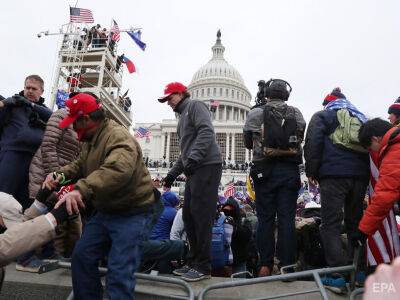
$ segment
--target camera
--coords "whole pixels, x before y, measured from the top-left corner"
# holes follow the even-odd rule
[[[41,38],[42,34],[40,33],[38,33],[37,36],[39,38]]]

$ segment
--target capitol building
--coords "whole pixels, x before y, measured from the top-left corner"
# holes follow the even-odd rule
[[[221,150],[223,160],[228,164],[241,164],[251,161],[251,152],[245,148],[243,140],[243,127],[250,108],[251,95],[240,74],[236,69],[225,60],[224,56],[225,48],[222,44],[220,30],[217,34],[217,40],[212,48],[212,58],[193,75],[192,80],[188,87],[192,99],[203,101],[210,109],[216,134],[216,138]],[[151,137],[138,139],[142,149],[144,157],[154,161],[164,161],[168,163],[176,161],[180,154],[178,137],[176,131],[178,119],[162,120],[162,123],[136,123],[134,130],[140,127],[147,128],[151,133]]]

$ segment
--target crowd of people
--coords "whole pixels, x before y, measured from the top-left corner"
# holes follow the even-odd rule
[[[252,165],[252,163],[244,162],[246,163],[235,163],[231,162],[228,160],[223,160],[222,165],[223,170],[230,170],[234,171],[247,172],[248,170]],[[170,161],[168,164],[165,159],[161,160],[154,160],[148,158],[148,157],[144,157],[145,163],[148,168],[159,169],[165,169],[170,168],[174,165],[175,161]]]
[[[99,24],[95,25],[97,26],[93,26],[89,29],[85,28],[77,28],[77,30],[74,30],[73,35],[69,34],[66,34],[63,42],[64,48],[70,48],[70,46],[78,50],[86,49],[89,48],[93,49],[105,47],[109,47],[111,53],[114,53],[116,42],[112,37],[116,30],[112,28],[109,31],[105,28],[100,28],[103,27]]]
[[[0,101],[0,249],[0,267],[16,259],[16,268],[21,271],[37,272],[47,259],[71,260],[74,297],[78,299],[101,299],[103,291],[98,266],[107,266],[106,294],[113,299],[128,299],[134,296],[135,282],[134,271],[157,270],[161,273],[172,273],[189,282],[220,276],[258,277],[322,267],[336,267],[353,263],[355,248],[366,247],[365,256],[360,259],[356,281],[362,283],[378,264],[392,262],[400,253],[400,245],[396,217],[399,197],[400,103],[399,98],[388,110],[390,123],[378,118],[368,120],[337,87],[323,99],[322,109],[314,114],[306,129],[306,123],[299,109],[286,104],[292,90],[288,82],[278,79],[261,83],[256,105],[250,111],[243,130],[245,147],[253,151],[253,162],[248,166],[255,198],[239,193],[225,197],[218,194],[224,163],[216,140],[209,109],[203,102],[191,99],[186,86],[177,82],[169,83],[158,101],[169,105],[179,116],[177,131],[180,142],[180,156],[170,167],[165,178],[151,178],[148,168],[153,163],[143,157],[139,144],[129,131],[107,117],[97,96],[91,93],[71,92],[64,108],[53,112],[43,104],[44,82],[38,75],[30,75],[25,79],[23,91]],[[323,284],[340,293],[345,292],[349,274],[328,274],[322,278]],[[186,181],[183,199],[172,192],[171,187],[175,180]],[[308,181],[300,181],[302,160]]]

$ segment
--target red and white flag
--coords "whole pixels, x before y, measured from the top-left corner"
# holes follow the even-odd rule
[[[73,23],[94,23],[94,20],[93,15],[91,10],[87,9],[80,8],[74,7],[70,7],[70,22]]]
[[[227,198],[229,197],[233,197],[235,193],[235,188],[233,182],[232,182],[228,184],[227,184],[225,188],[224,196]]]
[[[374,266],[383,263],[389,263],[394,260],[394,258],[400,255],[400,245],[397,224],[395,217],[394,211],[392,208],[384,220],[383,220],[378,229],[372,236],[368,236],[366,249],[367,265]],[[369,190],[369,199],[371,200],[374,192],[374,188],[379,176],[378,163],[378,155],[374,153],[371,153],[370,158],[370,166],[371,170]]]
[[[114,41],[118,42],[120,39],[120,30],[118,25],[114,19],[113,21],[113,25],[110,31],[112,34],[111,39]]]

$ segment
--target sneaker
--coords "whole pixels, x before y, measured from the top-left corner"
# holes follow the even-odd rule
[[[210,279],[211,277],[211,275],[202,273],[194,269],[190,269],[187,273],[183,274],[181,278],[186,281],[190,282],[194,282],[199,281],[205,279]]]
[[[339,277],[328,275],[327,275],[321,278],[321,280],[323,285],[328,289],[335,293],[339,294],[343,294],[347,292],[347,288],[345,279],[343,277],[339,276]]]
[[[23,262],[18,262],[16,265],[16,270],[25,272],[38,273],[42,265],[44,265],[44,262],[36,257],[34,256],[29,259]]]
[[[174,275],[181,276],[185,274],[191,269],[188,265],[185,265],[182,267],[174,270],[173,273]]]
[[[259,269],[258,277],[262,277],[269,276],[271,275],[271,271],[269,267],[265,266],[261,266],[260,271]]]
[[[364,287],[365,279],[366,281],[366,276],[365,272],[361,271],[361,272],[356,273],[355,278],[355,285],[358,287]]]

